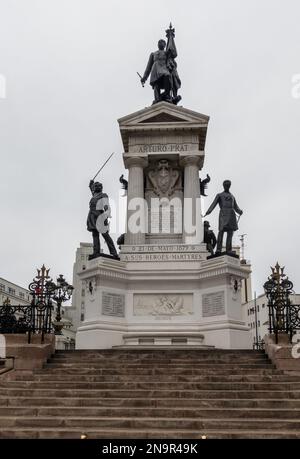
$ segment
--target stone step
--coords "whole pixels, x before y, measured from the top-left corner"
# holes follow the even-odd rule
[[[242,375],[222,376],[185,374],[181,375],[176,374],[162,375],[153,373],[153,375],[142,375],[137,374],[132,377],[132,375],[81,375],[71,374],[73,375],[49,374],[46,375],[42,374],[36,375],[31,377],[19,375],[16,376],[15,381],[52,382],[74,382],[74,378],[76,378],[76,383],[82,383],[86,382],[123,384],[124,383],[151,383],[185,383],[220,382],[224,383],[227,382],[255,382],[259,383],[268,382],[281,382],[285,383],[292,382],[299,382],[299,377],[290,375]]]
[[[28,385],[22,388],[13,388],[9,383],[9,387],[0,388],[0,396],[4,396],[13,397],[17,396],[34,397],[82,397],[87,399],[96,397],[105,398],[131,398],[136,399],[159,398],[174,398],[179,399],[183,398],[194,399],[200,398],[201,399],[246,399],[255,399],[259,398],[266,399],[283,399],[300,400],[300,390],[271,390],[267,389],[263,390],[238,390],[234,389],[228,390],[213,390],[209,389],[189,390],[159,389],[155,390],[151,389],[146,390],[138,389],[133,390],[129,389],[94,389],[92,388],[87,391],[86,389],[74,389],[58,387],[58,388],[49,387],[37,388],[33,388]]]
[[[300,432],[284,430],[276,430],[270,431],[261,429],[261,431],[245,429],[233,430],[219,429],[221,430],[207,429],[204,431],[194,430],[148,429],[116,429],[100,428],[84,429],[84,434],[86,434],[88,439],[182,439],[200,439],[204,434],[207,439],[300,439]],[[9,439],[79,439],[83,433],[82,428],[37,428],[39,429],[21,427],[12,429],[4,428],[0,429],[0,438]]]
[[[31,379],[25,376],[17,376],[14,381],[31,383],[30,382],[38,383],[39,382],[53,382],[58,383],[71,381],[69,382],[73,383],[76,376],[76,383],[101,383],[118,384],[121,386],[124,384],[144,384],[148,383],[155,384],[175,384],[185,383],[189,384],[196,383],[242,383],[246,382],[253,383],[273,383],[277,382],[288,383],[297,382],[300,380],[296,376],[274,375],[268,375],[264,376],[256,375],[238,375],[228,376],[186,375],[174,375],[174,378],[162,375],[152,376],[148,376],[148,377],[137,375],[133,378],[126,375],[100,376],[86,376],[82,375],[78,376],[74,375],[39,375]]]
[[[165,362],[161,361],[157,363],[147,362],[133,363],[129,363],[121,361],[112,363],[97,361],[77,361],[73,363],[68,360],[55,360],[47,361],[43,368],[61,368],[61,369],[70,367],[77,368],[91,368],[116,369],[120,368],[133,369],[139,369],[163,368],[167,367],[172,368],[206,368],[222,366],[219,368],[226,368],[230,365],[235,365],[235,367],[252,365],[257,366],[263,365],[271,368],[275,366],[269,361],[265,359],[248,359],[241,362],[236,362],[232,359],[218,361],[208,360],[210,361],[184,362]]]
[[[201,370],[201,375],[218,375],[226,377],[229,375],[239,375],[243,376],[250,375],[282,375],[286,374],[282,370],[272,369],[257,369],[249,368],[240,370],[240,369],[231,370],[225,369],[212,368],[208,370],[206,369]],[[99,369],[87,368],[89,369],[79,368],[73,369],[72,367],[68,368],[54,368],[56,369],[46,367],[46,368],[39,370],[34,370],[34,375],[53,375],[57,374],[62,375],[77,375],[75,376],[84,375],[99,375]],[[164,374],[165,377],[170,376],[172,379],[173,377],[168,374]],[[126,374],[122,376],[125,376],[132,378],[132,376]],[[151,377],[146,375],[144,377],[146,378]],[[103,378],[108,377],[103,375],[102,375]]]
[[[190,349],[186,348],[178,349],[167,348],[163,349],[143,349],[136,347],[132,347],[129,349],[98,349],[62,350],[56,350],[54,355],[60,356],[64,355],[69,357],[76,355],[83,355],[87,357],[92,355],[97,356],[108,356],[106,357],[125,355],[130,357],[137,355],[143,356],[148,355],[152,355],[156,356],[161,355],[170,355],[174,356],[180,355],[192,357],[195,355],[212,355],[217,354],[225,355],[223,354],[236,355],[258,355],[265,354],[265,351],[261,350],[243,349],[223,349],[217,348],[203,349],[205,348]]]
[[[209,438],[300,438],[300,378],[277,370],[263,351],[242,350],[238,351],[195,349],[112,349],[96,351],[58,351],[43,368],[31,374],[15,374],[12,380],[0,380],[0,438],[79,438],[83,432],[90,438],[199,438],[204,434]]]
[[[101,362],[111,364],[116,362],[120,362],[130,364],[139,364],[144,363],[144,364],[177,363],[183,363],[204,362],[212,360],[213,361],[229,361],[234,358],[237,362],[252,361],[260,361],[269,360],[267,354],[262,354],[260,355],[237,356],[229,355],[206,355],[196,356],[192,358],[180,357],[174,357],[174,358],[167,356],[165,358],[157,356],[152,358],[141,358],[137,357],[119,358],[105,358],[96,356],[92,357],[88,357],[84,356],[80,357],[76,356],[71,357],[55,355],[50,358],[49,357],[49,361],[64,362],[81,362],[84,360],[91,362]]]
[[[300,410],[295,409],[265,408],[222,408],[176,407],[132,407],[81,407],[42,407],[4,407],[0,406],[0,418],[11,417],[33,417],[52,418],[57,417],[66,420],[71,417],[88,419],[95,418],[134,418],[141,421],[145,418],[156,418],[159,423],[161,418],[178,419],[192,418],[215,419],[234,419],[241,418],[241,420],[260,419],[285,420],[285,419],[298,421],[300,426]]]
[[[188,372],[200,372],[206,369],[214,369],[217,367],[220,371],[221,369],[236,370],[237,368],[237,363],[217,364],[206,364],[188,367],[180,366],[169,367],[168,365],[155,366],[148,368],[143,367],[131,368],[117,366],[115,367],[104,367],[100,364],[89,364],[85,363],[77,366],[82,369],[95,369],[101,371],[104,375],[105,373],[118,374],[126,373],[136,374],[137,370],[141,374],[151,374],[152,371],[161,372],[167,372],[172,371],[173,373]],[[239,369],[276,369],[275,365],[266,363],[257,363],[255,364],[242,364],[238,365]],[[47,369],[55,369],[70,368],[76,371],[76,365],[72,365],[71,363],[66,363],[64,364],[47,364]]]
[[[56,365],[60,365],[63,367],[64,365],[81,366],[87,367],[92,366],[107,368],[123,366],[127,368],[146,367],[144,368],[156,366],[158,367],[163,366],[181,366],[188,367],[193,366],[228,365],[250,365],[248,364],[257,365],[263,364],[266,365],[272,365],[271,359],[263,358],[250,358],[238,360],[233,358],[215,359],[206,359],[188,360],[179,359],[181,360],[160,359],[159,361],[149,360],[136,360],[132,361],[130,360],[126,361],[121,359],[110,360],[106,359],[105,360],[97,359],[77,359],[73,361],[73,359],[62,359],[52,358],[47,360],[45,367]]]
[[[268,399],[252,398],[245,399],[239,398],[223,399],[209,398],[205,399],[197,398],[151,398],[147,399],[141,398],[111,398],[89,397],[50,397],[44,394],[44,397],[29,397],[28,393],[28,397],[18,396],[10,397],[0,396],[0,406],[3,407],[94,407],[137,407],[146,408],[150,407],[195,408],[195,407],[202,408],[264,408],[273,409],[275,408],[300,410],[300,399]]]
[[[205,431],[208,429],[215,429],[238,430],[242,429],[257,430],[281,430],[296,431],[300,434],[300,419],[278,419],[262,418],[258,419],[242,418],[196,418],[192,418],[146,417],[142,418],[130,417],[64,417],[59,417],[51,416],[47,417],[33,416],[0,416],[0,428],[28,427],[34,428],[49,427],[61,428],[74,427],[85,429],[94,427],[98,428],[137,429],[177,429]]]
[[[208,356],[205,358],[179,358],[175,359],[166,357],[166,358],[139,359],[139,358],[132,359],[112,358],[114,359],[100,358],[63,358],[53,357],[48,359],[48,363],[70,363],[76,365],[82,365],[83,363],[107,365],[109,366],[116,365],[134,365],[132,366],[141,365],[193,365],[227,363],[235,363],[239,364],[248,363],[271,363],[271,361],[264,355],[256,357],[251,356],[247,357],[222,356],[218,357]]]
[[[10,387],[19,388],[24,388],[37,389],[41,388],[50,389],[58,388],[65,389],[87,389],[85,390],[96,389],[108,390],[115,389],[120,389],[120,385],[124,389],[134,391],[139,389],[144,390],[149,390],[149,382],[128,381],[120,383],[121,382],[81,382],[71,381],[67,382],[63,381],[12,381],[8,382]],[[196,391],[201,390],[256,390],[271,390],[287,391],[300,390],[300,382],[225,382],[175,382],[172,385],[172,390],[192,390]],[[170,382],[151,382],[151,390],[156,390],[161,389],[170,390]],[[0,382],[0,389],[8,386],[4,383]]]
[[[84,358],[57,358],[56,356],[48,359],[48,363],[64,363],[81,364],[84,362],[86,362],[104,365],[116,365],[120,364],[125,365],[161,365],[168,364],[179,365],[183,364],[186,365],[198,364],[213,363],[226,363],[234,361],[238,363],[257,362],[271,362],[266,356],[250,357],[235,358],[232,356],[221,356],[218,358],[214,357],[187,359],[182,358],[174,359],[165,358],[157,359],[105,359],[91,358],[87,359],[83,357]]]

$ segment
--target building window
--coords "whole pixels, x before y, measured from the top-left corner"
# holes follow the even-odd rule
[[[263,302],[262,307],[263,308],[265,308],[265,304]]]
[[[249,308],[247,312],[248,314],[249,317]]]
[[[84,313],[81,313],[81,321],[84,321]]]
[[[82,297],[86,296],[85,295],[85,289],[83,288],[81,292]]]
[[[258,325],[260,328],[260,320],[258,320]]]
[[[257,305],[257,312],[259,312],[259,305]]]
[[[85,308],[85,304],[83,301],[81,304],[81,309],[84,310]]]
[[[10,287],[8,289],[9,294],[14,295],[15,295],[15,289],[14,289]]]
[[[0,284],[0,291],[5,291],[5,285],[4,284]]]
[[[25,294],[23,292],[19,292],[19,297],[23,299],[25,299]]]

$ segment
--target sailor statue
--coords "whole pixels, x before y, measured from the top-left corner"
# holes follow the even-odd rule
[[[238,206],[234,196],[230,193],[231,181],[226,179],[223,183],[224,191],[217,194],[213,202],[207,211],[204,217],[210,214],[218,204],[220,208],[219,219],[219,231],[217,240],[217,244],[216,255],[220,255],[222,252],[223,240],[224,232],[228,233],[227,234],[226,245],[226,254],[231,255],[236,255],[232,250],[232,242],[233,234],[238,228],[238,221],[236,215],[237,212],[240,216],[244,213]]]
[[[108,218],[110,218],[110,209],[108,195],[103,192],[103,185],[99,182],[95,182],[92,179],[89,184],[92,195],[89,205],[90,208],[87,220],[87,230],[92,232],[93,240],[93,253],[90,257],[90,259],[100,256],[100,234],[102,235],[108,247],[111,256],[118,257],[118,255],[113,241],[109,233],[109,225]]]

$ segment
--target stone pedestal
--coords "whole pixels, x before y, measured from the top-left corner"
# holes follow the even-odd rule
[[[189,246],[183,244],[179,246],[168,246],[163,248],[142,246],[125,246],[121,254],[121,261],[117,261],[100,258],[90,261],[86,270],[79,273],[86,286],[86,320],[78,329],[76,343],[78,349],[108,348],[125,344],[131,335],[152,339],[160,335],[182,338],[196,334],[204,335],[201,344],[230,349],[251,348],[251,340],[248,330],[241,316],[241,283],[249,274],[249,269],[240,263],[238,259],[226,256],[208,260],[203,246]],[[87,287],[92,281],[92,289]],[[140,344],[136,338],[135,344]]]
[[[278,335],[278,343],[276,344],[275,336],[270,334],[263,337],[265,344],[265,350],[268,356],[277,369],[288,372],[296,372],[300,375],[300,336],[295,335],[292,343],[290,343],[288,334],[282,333]]]
[[[15,371],[31,371],[37,369],[41,369],[47,360],[55,351],[55,335],[51,334],[45,335],[43,344],[41,341],[41,335],[31,335],[31,344],[28,344],[28,336],[25,334],[5,334],[6,346],[6,358],[13,358],[14,363],[13,367]]]
[[[127,232],[119,261],[101,257],[88,262],[85,270],[78,274],[85,289],[85,320],[78,329],[76,343],[78,349],[110,348],[123,345],[138,346],[146,342],[156,345],[173,345],[180,342],[186,346],[205,345],[223,348],[250,348],[251,344],[248,329],[242,320],[241,305],[241,283],[249,274],[249,269],[236,258],[225,256],[207,260],[208,253],[203,242],[203,228],[201,216],[199,173],[203,165],[208,117],[184,108],[162,102],[118,120],[124,147],[124,162],[128,174]],[[140,231],[136,232],[132,221],[140,223]]]

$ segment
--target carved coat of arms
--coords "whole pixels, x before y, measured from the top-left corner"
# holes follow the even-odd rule
[[[178,181],[180,174],[178,170],[172,168],[169,164],[168,160],[164,159],[158,161],[156,168],[153,170],[149,171],[148,175],[149,181],[153,188],[153,192],[159,197],[163,197],[165,196],[169,197],[173,195],[175,187]]]

